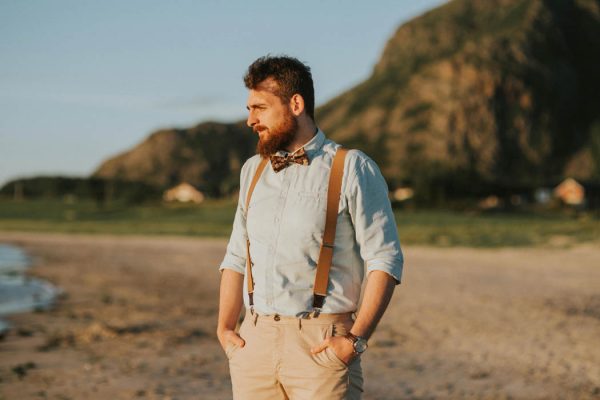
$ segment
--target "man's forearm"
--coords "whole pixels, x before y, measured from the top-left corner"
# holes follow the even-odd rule
[[[361,336],[368,340],[374,331],[378,323],[386,309],[392,296],[396,283],[394,279],[388,274],[382,271],[375,270],[369,273],[367,283],[364,291],[362,303],[356,319],[351,330],[354,335]]]
[[[217,332],[225,330],[234,330],[236,326],[243,304],[243,287],[244,275],[229,269],[224,269],[222,273],[220,286],[219,309]]]

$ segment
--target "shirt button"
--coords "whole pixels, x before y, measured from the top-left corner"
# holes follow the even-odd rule
[[[275,219],[275,223],[278,223],[279,222],[279,218],[277,216]]]

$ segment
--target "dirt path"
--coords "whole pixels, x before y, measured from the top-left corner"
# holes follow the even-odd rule
[[[57,307],[49,311],[23,314],[9,318],[15,326],[0,343],[0,399],[231,399],[226,359],[215,338],[219,272],[216,267],[224,254],[226,241],[192,238],[0,233],[0,241],[22,246],[36,257],[30,274],[51,281],[66,290]],[[542,398],[600,398],[600,247],[588,245],[569,249],[542,248],[490,250],[405,247],[406,263],[404,277],[363,361],[366,384],[364,399],[446,398],[517,399]]]

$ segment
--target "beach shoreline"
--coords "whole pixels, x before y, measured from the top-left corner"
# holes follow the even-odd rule
[[[219,266],[228,241],[193,237],[0,232],[0,242],[21,246],[35,258],[26,274],[49,281],[65,290],[52,309],[8,316],[13,326],[0,343],[0,399],[140,399],[231,399],[227,362],[215,336],[218,301]],[[366,379],[364,399],[431,398],[592,398],[600,396],[600,352],[595,345],[600,334],[600,252],[597,245],[588,244],[565,248],[512,248],[490,249],[405,247],[406,264],[403,278],[362,362]]]
[[[61,290],[50,283],[46,281],[35,278],[26,274],[26,270],[30,267],[30,257],[24,250],[17,246],[8,244],[0,243],[0,337],[4,336],[10,328],[10,324],[3,318],[11,314],[14,314],[50,308],[58,295],[60,295]]]

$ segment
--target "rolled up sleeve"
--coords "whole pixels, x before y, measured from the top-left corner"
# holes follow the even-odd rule
[[[240,192],[231,235],[224,258],[219,267],[219,271],[221,272],[225,269],[230,269],[241,274],[245,274],[246,262],[246,240],[247,236],[246,227],[246,220],[244,207],[245,203],[243,186],[245,171],[245,164],[240,175]]]
[[[404,261],[397,232],[397,228],[388,195],[388,187],[376,163],[363,153],[359,152],[358,156],[354,160],[350,160],[348,181],[348,185],[345,191],[347,198],[349,210],[355,229],[356,240],[359,247],[361,257],[366,265],[367,273],[376,270],[385,272],[394,278],[398,285],[401,281]]]

